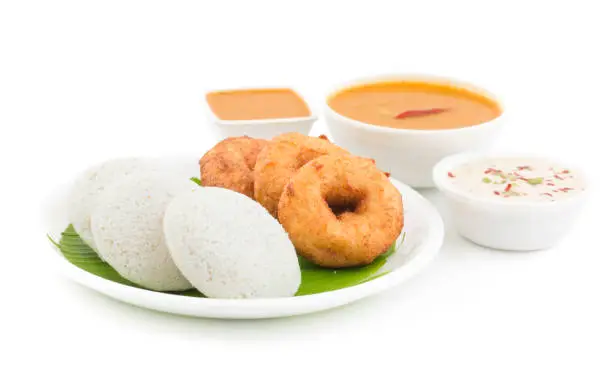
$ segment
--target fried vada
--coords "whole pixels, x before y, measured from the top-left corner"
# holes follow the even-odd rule
[[[258,156],[254,170],[254,199],[264,206],[273,216],[277,218],[278,203],[282,193],[283,189],[295,172],[308,162],[320,156],[331,154],[348,154],[347,151],[331,143],[325,138],[310,137],[297,133],[286,133],[274,137]]]
[[[258,155],[266,145],[266,140],[252,138],[247,136],[225,138],[207,152],[200,160],[201,186],[208,186],[219,187],[232,190],[252,198],[254,197],[254,186],[253,171],[256,161]]]
[[[323,267],[338,268],[365,265],[370,263],[389,248],[398,237],[403,227],[404,219],[402,197],[400,193],[384,173],[377,168],[371,160],[348,155],[325,155],[312,160],[298,170],[284,188],[278,206],[278,219],[288,233],[291,240],[300,255]]]

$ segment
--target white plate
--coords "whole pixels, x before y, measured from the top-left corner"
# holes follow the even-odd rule
[[[426,266],[437,254],[442,244],[444,233],[443,221],[432,204],[414,190],[393,178],[392,181],[402,194],[405,213],[405,241],[379,271],[391,271],[381,277],[359,285],[334,291],[311,295],[286,298],[258,299],[242,300],[198,298],[162,293],[131,287],[110,281],[87,272],[68,262],[56,248],[50,244],[56,253],[54,259],[57,266],[70,278],[84,286],[121,301],[142,307],[165,312],[196,317],[244,319],[270,318],[305,314],[341,306],[386,290],[414,276]],[[50,196],[44,210],[44,217],[49,235],[55,239],[59,239],[62,231],[68,224],[66,209],[69,188],[66,184]]]

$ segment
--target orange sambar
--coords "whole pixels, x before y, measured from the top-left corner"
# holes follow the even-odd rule
[[[297,93],[290,89],[282,89],[250,89],[212,92],[207,94],[206,99],[213,113],[221,120],[252,120],[267,119],[290,118],[310,116],[311,113],[307,105],[304,101]]]
[[[380,126],[403,129],[410,129],[433,130],[459,128],[477,125],[492,120],[501,115],[502,111],[499,104],[485,96],[466,89],[445,84],[411,81],[390,81],[359,85],[341,90],[328,99],[328,105],[336,112],[346,117],[366,123]]]

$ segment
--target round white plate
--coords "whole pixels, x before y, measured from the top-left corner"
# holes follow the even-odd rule
[[[57,266],[70,278],[84,286],[121,301],[145,308],[171,313],[190,316],[213,318],[247,319],[270,318],[305,314],[341,306],[381,292],[413,277],[427,265],[437,254],[442,244],[444,233],[443,223],[437,211],[431,203],[411,188],[396,180],[391,180],[402,194],[405,213],[405,240],[395,253],[391,255],[379,272],[390,271],[383,276],[356,286],[318,294],[286,298],[256,299],[241,300],[237,299],[215,299],[191,297],[156,292],[124,285],[110,281],[87,272],[68,262],[51,242],[50,247],[55,250],[54,260]],[[44,210],[44,218],[48,234],[54,239],[59,239],[62,231],[68,226],[66,209],[69,185],[60,188],[50,196]],[[199,169],[194,165],[193,175],[198,175]],[[192,163],[197,165],[197,159]]]

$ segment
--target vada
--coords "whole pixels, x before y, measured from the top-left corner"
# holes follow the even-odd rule
[[[219,187],[232,190],[252,198],[254,197],[254,186],[253,171],[257,157],[266,144],[266,140],[251,138],[247,136],[240,137],[230,137],[220,142],[207,152],[200,160],[201,185],[206,186]]]
[[[334,268],[350,267],[369,264],[390,247],[400,234],[404,223],[402,196],[386,175],[375,166],[371,160],[348,155],[325,155],[311,161],[298,170],[284,188],[278,206],[278,219],[285,229],[299,254],[320,266]]]
[[[254,199],[264,206],[273,216],[277,218],[278,203],[282,193],[283,189],[295,172],[308,162],[320,156],[331,154],[348,154],[347,151],[333,144],[326,139],[307,136],[297,133],[286,133],[274,137],[258,156],[254,171]]]

